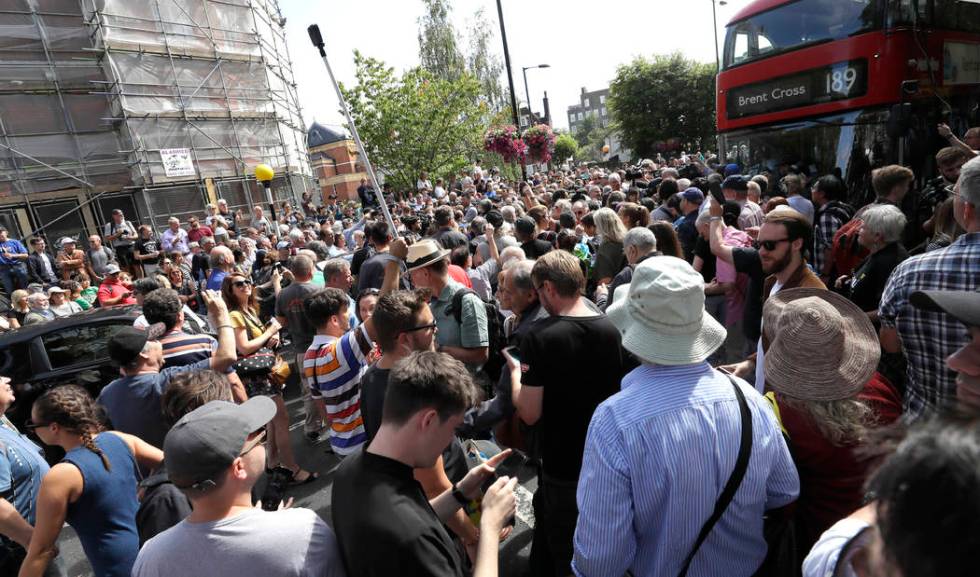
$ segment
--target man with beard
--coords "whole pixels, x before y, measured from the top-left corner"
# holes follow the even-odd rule
[[[782,206],[770,211],[760,229],[757,241],[758,249],[734,248],[725,244],[718,236],[720,215],[715,215],[720,209],[712,198],[712,227],[711,244],[713,253],[726,262],[733,263],[738,272],[746,272],[752,275],[752,271],[766,275],[761,287],[761,296],[756,307],[746,306],[746,316],[750,314],[750,308],[761,314],[762,305],[767,298],[780,290],[800,287],[827,289],[822,281],[806,264],[804,248],[810,246],[812,230],[810,223],[804,215],[789,207]],[[764,376],[763,372],[765,343],[760,339],[757,348],[757,353],[745,361],[729,367],[736,375],[753,382],[753,374],[756,388],[760,391],[764,391]],[[753,297],[750,289],[748,297]]]

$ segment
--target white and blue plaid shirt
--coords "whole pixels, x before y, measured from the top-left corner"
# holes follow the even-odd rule
[[[909,304],[909,296],[916,291],[932,290],[955,291],[974,291],[980,287],[980,233],[964,234],[948,247],[906,259],[893,271],[884,290],[879,309],[879,316],[882,326],[896,329],[901,340],[903,352],[907,363],[907,379],[904,407],[906,418],[915,419],[942,408],[955,397],[955,383],[956,373],[946,366],[946,358],[969,341],[968,331],[963,324],[945,313],[924,311]]]

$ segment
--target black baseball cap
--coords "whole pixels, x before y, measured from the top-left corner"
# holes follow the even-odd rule
[[[108,345],[109,357],[120,366],[128,365],[134,361],[142,351],[147,341],[159,339],[166,331],[164,323],[155,323],[144,329],[135,327],[126,327],[116,332],[110,339]]]
[[[534,220],[529,217],[520,217],[515,222],[515,230],[523,234],[533,234],[536,225]]]
[[[980,291],[916,291],[910,295],[910,302],[918,308],[935,312],[943,312],[952,316],[969,327],[980,327]]]
[[[276,414],[276,406],[270,397],[256,396],[241,404],[218,400],[209,402],[182,417],[166,435],[163,446],[168,476],[172,483],[180,488],[206,489],[215,485],[215,480],[239,457],[249,435],[267,425]]]
[[[722,189],[729,189],[739,191],[747,191],[748,187],[748,180],[744,177],[740,175],[731,175],[724,179],[721,185]]]

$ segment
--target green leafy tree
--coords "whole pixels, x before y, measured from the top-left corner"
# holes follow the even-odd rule
[[[574,137],[567,133],[562,133],[557,136],[554,146],[554,160],[559,163],[564,161],[577,155],[579,147],[578,143]]]
[[[498,111],[507,106],[509,93],[505,91],[501,82],[501,77],[504,67],[496,49],[495,37],[493,33],[493,27],[487,19],[484,10],[481,6],[474,14],[469,27],[469,53],[467,57],[468,70],[479,82],[481,86],[481,95],[487,102],[491,111]]]
[[[579,125],[573,136],[579,147],[578,154],[582,160],[595,161],[603,161],[602,148],[606,140],[614,129],[610,126],[602,127],[593,116],[587,116]]]
[[[668,55],[655,55],[650,59],[638,57],[628,64],[620,66],[610,87],[608,106],[623,144],[641,158],[656,154],[656,142],[677,138],[688,149],[711,148],[715,134],[714,95],[714,64],[706,64],[687,59],[679,53]]]
[[[452,8],[451,0],[422,0],[425,7],[425,13],[419,20],[420,29],[418,39],[419,43],[421,67],[439,78],[450,81],[455,81],[462,77],[466,70],[466,60],[459,48],[457,34],[450,20],[450,15]]]
[[[366,57],[355,50],[356,86],[341,88],[373,164],[381,171],[397,190],[412,190],[420,171],[424,170],[434,177],[448,175],[462,169],[481,153],[487,105],[478,99],[480,84],[470,75],[464,72],[456,81],[445,80],[422,68],[413,68],[397,78],[393,69],[377,59]]]

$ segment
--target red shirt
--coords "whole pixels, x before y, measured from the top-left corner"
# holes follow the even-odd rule
[[[190,228],[187,233],[189,242],[200,242],[201,239],[205,237],[213,237],[214,233],[210,227],[205,225],[201,225],[196,229]]]
[[[797,548],[801,551],[809,551],[823,532],[861,507],[864,494],[863,487],[872,463],[855,455],[856,445],[836,446],[826,439],[809,416],[786,403],[776,394],[782,424],[789,437],[789,446],[800,477],[800,494],[795,510]],[[876,373],[857,397],[870,406],[877,419],[876,426],[888,425],[900,417],[902,405],[901,398],[887,379]]]
[[[111,282],[107,278],[99,287],[97,295],[100,306],[106,306],[106,300],[115,298],[126,292],[130,292],[129,296],[114,304],[121,305],[125,305],[136,304],[136,300],[129,289],[119,282]]]
[[[465,270],[457,265],[450,264],[448,267],[448,274],[452,279],[468,288],[472,289],[472,283]]]

